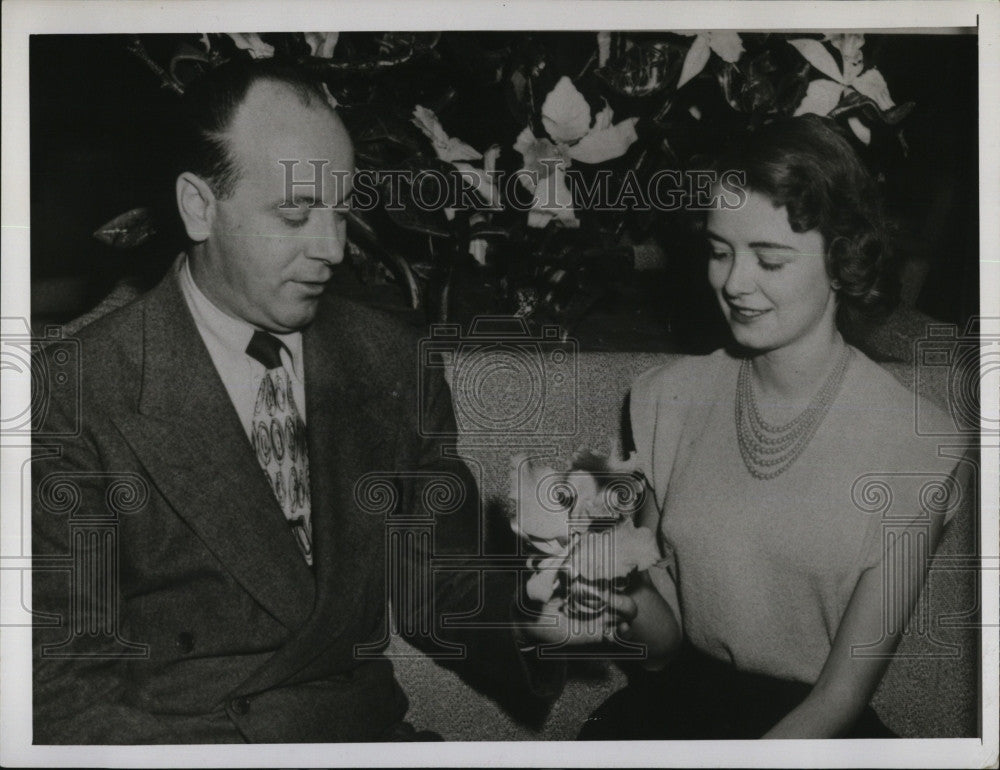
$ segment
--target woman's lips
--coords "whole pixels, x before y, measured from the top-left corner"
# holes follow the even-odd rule
[[[757,309],[737,306],[729,304],[731,319],[741,323],[749,323],[756,320],[768,312],[770,312],[770,309]]]

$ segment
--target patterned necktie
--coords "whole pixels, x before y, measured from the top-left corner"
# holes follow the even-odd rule
[[[280,352],[284,345],[279,339],[265,332],[255,331],[245,353],[262,363],[266,370],[257,393],[252,424],[251,439],[254,451],[308,564],[312,565],[312,540],[308,461],[306,445],[306,427],[296,406],[290,376],[281,362]]]

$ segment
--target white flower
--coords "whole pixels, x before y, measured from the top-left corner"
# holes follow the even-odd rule
[[[607,31],[597,32],[598,58],[598,67],[604,67],[610,58],[611,38],[611,32]]]
[[[685,57],[676,88],[679,89],[702,71],[709,60],[711,53],[714,52],[726,62],[734,63],[738,61],[744,50],[741,38],[738,33],[731,31],[704,31],[695,33],[681,33],[695,38]]]
[[[612,125],[613,111],[607,103],[592,119],[590,106],[568,77],[564,76],[547,96],[542,109],[542,121],[546,131],[559,148],[559,155],[566,159],[569,168],[569,158],[592,164],[604,162],[622,156],[638,138],[635,129],[638,118],[630,118]],[[523,144],[520,136],[517,144]]]
[[[478,160],[482,158],[481,154],[469,145],[456,138],[449,137],[444,130],[439,120],[433,111],[418,104],[414,109],[412,121],[431,142],[438,158],[447,162]]]
[[[264,42],[257,33],[227,33],[239,49],[248,51],[252,58],[258,59],[263,58],[270,58],[274,56],[274,48],[269,44]]]
[[[864,43],[863,35],[850,34],[831,39],[831,43],[841,51],[845,62],[844,69],[839,68],[833,56],[820,41],[812,39],[797,39],[789,41],[811,65],[830,78],[810,81],[806,94],[794,114],[798,115],[810,113],[826,116],[838,105],[843,94],[850,88],[873,100],[881,110],[887,110],[895,106],[885,81],[878,69],[873,67],[862,73],[859,67],[864,65],[860,50]],[[848,125],[863,144],[871,143],[871,131],[855,115],[848,119]]]
[[[590,106],[568,76],[563,76],[545,98],[541,113],[543,126],[551,138],[557,142],[567,143],[579,140],[589,131],[592,123]]]
[[[635,129],[638,118],[632,117],[613,125],[613,111],[607,103],[592,119],[589,105],[568,77],[563,77],[546,97],[542,111],[542,122],[552,140],[535,137],[530,128],[524,128],[513,146],[523,157],[522,171],[528,171],[531,175],[519,174],[519,180],[535,197],[528,218],[529,227],[543,227],[552,220],[571,228],[580,224],[575,215],[565,173],[574,160],[590,164],[600,163],[622,156],[638,138]]]
[[[304,36],[310,50],[311,56],[330,59],[332,57],[335,47],[339,39],[339,32],[307,32]]]
[[[648,527],[635,527],[629,519],[609,529],[586,531],[574,543],[571,554],[571,562],[577,573],[588,580],[607,580],[626,577],[635,570],[646,570],[661,560],[655,534]]]

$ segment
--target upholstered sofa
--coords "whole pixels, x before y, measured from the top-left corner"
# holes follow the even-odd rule
[[[978,734],[979,652],[975,627],[977,573],[973,571],[978,507],[972,487],[979,479],[966,486],[963,505],[946,528],[919,605],[923,609],[913,622],[874,697],[874,708],[889,726],[904,737],[964,737]],[[671,359],[669,354],[580,352],[569,365],[576,382],[575,392],[557,391],[560,402],[543,405],[556,412],[535,432],[514,436],[488,430],[463,433],[458,448],[479,475],[485,516],[497,516],[505,504],[509,459],[516,451],[565,458],[579,445],[615,453],[622,425],[622,409],[631,379],[646,369]],[[573,738],[586,717],[602,700],[625,684],[625,677],[615,665],[594,663],[576,671],[538,730],[519,724],[498,707],[398,638],[390,646],[398,676],[411,700],[411,719],[418,728],[435,730],[453,740],[553,740]],[[518,374],[452,378],[456,410],[467,428],[488,427],[483,405],[505,400],[512,409]],[[891,373],[911,389],[918,375],[920,392],[943,405],[947,402],[948,372],[918,371],[913,364],[884,364]]]
[[[611,454],[619,451],[624,402],[631,381],[638,373],[672,358],[670,354],[581,352],[551,362],[539,381],[517,365],[515,352],[512,365],[478,373],[473,369],[448,371],[461,430],[459,451],[479,479],[484,531],[503,522],[510,457],[516,453],[564,458],[582,444]],[[912,624],[873,699],[875,709],[889,727],[905,737],[971,737],[981,733],[979,706],[978,575],[976,569],[979,477],[975,472],[965,486],[962,506],[944,531]],[[514,719],[495,703],[396,636],[387,650],[411,705],[409,720],[419,729],[435,730],[450,740],[557,740],[574,738],[587,715],[610,694],[625,685],[625,677],[614,664],[598,661],[572,667],[565,688],[540,724],[529,726]],[[954,370],[911,363],[882,364],[903,384],[945,407],[955,386]],[[94,310],[64,327],[67,335],[136,296],[136,289],[121,285]],[[898,357],[912,360],[916,331],[894,332],[882,332],[881,348],[894,347]],[[524,416],[515,432],[502,430],[503,420],[513,413]],[[523,404],[527,387],[542,384],[534,404]],[[529,359],[548,348],[523,348]]]

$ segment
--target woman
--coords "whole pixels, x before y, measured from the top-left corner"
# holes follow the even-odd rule
[[[629,400],[637,458],[651,488],[644,522],[659,531],[668,568],[648,571],[632,597],[639,608],[629,634],[649,647],[645,667],[588,719],[581,738],[892,737],[867,704],[884,672],[927,569],[920,547],[935,546],[952,503],[939,498],[936,510],[921,509],[921,488],[931,479],[952,493],[955,461],[938,459],[935,446],[914,435],[914,395],[842,338],[837,321],[848,312],[872,310],[888,300],[888,244],[874,184],[850,146],[825,119],[809,116],[774,122],[752,134],[719,168],[745,172],[747,199],[739,209],[710,211],[704,225],[711,246],[707,276],[732,332],[733,346],[707,356],[684,358],[639,376]],[[902,565],[907,557],[915,569],[883,573],[883,564]]]

